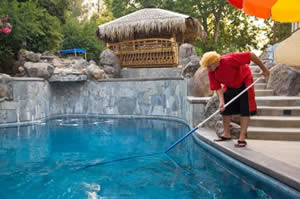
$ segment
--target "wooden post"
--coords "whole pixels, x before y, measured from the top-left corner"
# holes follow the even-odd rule
[[[172,48],[174,55],[173,59],[174,61],[173,63],[174,65],[175,68],[178,64],[178,46],[176,41],[176,37],[172,37],[170,40],[172,43]]]

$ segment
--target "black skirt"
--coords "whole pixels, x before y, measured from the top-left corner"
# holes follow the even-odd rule
[[[220,114],[225,115],[234,115],[239,114],[242,116],[251,116],[256,114],[256,111],[250,112],[249,106],[248,93],[249,89],[247,92],[245,92],[229,105],[225,108],[225,110]],[[244,83],[240,88],[229,88],[227,87],[226,91],[224,93],[224,101],[225,105],[227,103],[236,96],[242,92],[246,87]]]

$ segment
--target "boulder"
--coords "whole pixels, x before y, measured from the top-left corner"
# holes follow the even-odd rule
[[[232,138],[237,139],[239,138],[240,132],[240,126],[238,124],[231,122],[230,125],[230,133]],[[217,135],[219,137],[223,134],[224,130],[224,126],[222,121],[217,121],[217,122],[214,127]]]
[[[219,101],[217,95],[215,95],[210,98],[205,107],[205,113],[204,111],[205,118],[207,118],[209,117],[219,109]],[[215,128],[215,124],[219,121],[222,121],[222,116],[219,112],[219,114],[217,114],[203,125],[206,127],[208,127],[213,129]]]
[[[7,100],[13,100],[13,91],[12,86],[10,82],[12,81],[12,79],[9,75],[5,74],[1,74],[0,72],[0,101]]]
[[[186,64],[182,70],[182,75],[185,77],[189,77],[189,78],[193,77],[195,73],[198,69],[200,66],[200,57],[195,55],[193,55],[188,58],[185,58],[190,61]]]
[[[42,54],[38,53],[29,52],[26,56],[26,60],[32,62],[39,62],[41,57],[41,55]]]
[[[61,68],[65,66],[65,65],[62,60],[57,57],[55,58],[51,61],[52,65],[56,68]]]
[[[18,53],[18,60],[24,63],[25,61],[34,62],[39,62],[41,57],[41,54],[39,53],[35,53],[31,51],[28,51],[24,49],[20,49]]]
[[[86,71],[87,74],[89,79],[99,80],[101,79],[105,79],[105,73],[103,69],[102,69],[98,66],[94,64],[90,64],[92,65],[89,65]]]
[[[88,75],[79,73],[75,74],[77,73],[71,74],[67,74],[62,73],[58,74],[54,74],[47,80],[50,82],[55,83],[59,83],[76,82],[83,82],[87,81],[87,76]]]
[[[15,76],[18,77],[24,77],[26,75],[25,70],[23,66],[19,66],[18,68]]]
[[[38,63],[26,62],[24,65],[25,71],[28,77],[38,77],[42,78],[47,79],[53,74],[54,70],[54,68],[52,64],[46,63]]]
[[[199,67],[194,76],[193,83],[192,95],[198,97],[204,97],[211,96],[213,95],[213,91],[210,90],[208,75],[208,73],[207,68]]]
[[[104,66],[104,71],[111,77],[116,78],[120,77],[120,72],[121,68],[119,58],[114,54],[112,50],[108,49],[105,49],[101,54],[99,58],[100,60],[100,65],[103,66]]]
[[[206,127],[210,127],[208,128],[214,129],[217,135],[220,136],[223,134],[224,130],[222,115],[219,113],[212,118],[203,125]],[[205,118],[207,118],[209,117],[216,112],[219,108],[219,101],[217,95],[215,95],[211,97],[205,107]],[[240,130],[240,126],[237,124],[233,122],[231,122],[230,125],[230,131],[232,138],[239,138]]]
[[[85,59],[81,58],[77,59],[72,59],[72,62],[70,67],[76,70],[82,71],[83,69],[87,69],[86,68],[89,64]]]
[[[186,43],[183,44],[179,47],[178,60],[180,66],[181,64],[183,68],[188,62],[184,59],[187,58],[193,55],[196,55],[196,52],[193,46],[193,45]]]
[[[300,69],[283,64],[279,64],[275,66],[274,66],[273,70],[272,70],[267,84],[267,88],[269,89],[273,89],[274,93],[274,95],[281,96],[294,96],[299,95],[300,91]]]
[[[285,40],[279,43],[278,47],[275,50],[275,60],[276,64],[285,64],[293,67],[300,68],[300,58],[299,54],[300,50],[300,30],[298,30]]]

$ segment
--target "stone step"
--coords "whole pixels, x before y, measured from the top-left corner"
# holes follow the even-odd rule
[[[280,128],[287,128],[291,127],[296,128],[300,128],[300,116],[252,116],[249,122],[249,126],[263,127]]]
[[[256,89],[255,92],[255,96],[273,96],[273,90],[269,89]]]
[[[250,66],[250,69],[252,73],[257,73],[261,72],[261,68],[260,70],[259,66],[255,66],[257,65],[254,66]]]
[[[266,83],[256,83],[254,86],[255,89],[265,89],[267,85]]]
[[[270,140],[277,140],[296,141],[300,141],[300,128],[275,128],[261,127],[257,127],[249,126],[247,132],[247,138],[250,139]]]
[[[253,78],[257,78],[262,77],[262,74],[260,73],[254,72],[252,73],[253,77]]]
[[[256,83],[265,83],[265,82],[264,78],[260,78]],[[254,82],[255,81],[259,78],[253,78]]]
[[[300,96],[257,96],[256,99],[257,105],[260,106],[300,106]]]
[[[258,106],[276,106],[274,107],[281,106],[300,106],[300,96],[256,96],[256,101]],[[195,104],[206,104],[209,100],[212,97],[198,97],[188,96],[187,99],[190,103]]]
[[[300,106],[258,106],[257,109],[257,115],[272,116],[300,116]]]

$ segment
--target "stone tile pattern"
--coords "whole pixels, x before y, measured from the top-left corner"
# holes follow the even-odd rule
[[[76,114],[107,115],[122,115],[159,116],[174,117],[185,120],[189,120],[190,107],[186,101],[187,89],[187,80],[178,78],[171,79],[135,80],[126,81],[125,79],[115,80],[76,82],[49,83],[46,81],[36,81],[24,80],[13,81],[14,96],[13,101],[7,101],[0,103],[0,123],[8,123],[32,121],[42,119],[50,116]]]
[[[43,118],[49,113],[49,87],[48,83],[42,80],[40,81],[35,80],[33,81],[25,80],[17,81],[12,81],[13,93],[13,101],[5,101],[0,103],[0,123],[9,123],[30,121]]]

